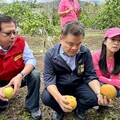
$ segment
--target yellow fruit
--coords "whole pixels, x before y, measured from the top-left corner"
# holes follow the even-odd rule
[[[104,84],[102,87],[101,85],[100,92],[103,96],[105,96],[109,99],[115,99],[116,95],[117,97],[117,92],[115,87],[112,85],[108,84]]]
[[[67,105],[72,107],[72,111],[73,110],[76,108],[77,104],[76,98],[73,96],[68,96],[67,98],[66,96],[66,100],[70,103]]]
[[[11,99],[13,96],[14,89],[11,87],[6,87],[5,89],[4,87],[3,94],[4,94],[6,98]]]

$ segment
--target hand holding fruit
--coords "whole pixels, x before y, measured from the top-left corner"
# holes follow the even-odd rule
[[[100,94],[97,95],[98,99],[98,104],[101,105],[105,106],[110,105],[114,104],[113,103],[113,98],[114,100],[117,94],[116,88],[114,86],[107,84],[103,84],[105,85],[101,86],[100,90]]]
[[[64,112],[72,112],[73,110],[73,108],[74,110],[77,105],[76,99],[72,96],[66,95],[62,96],[59,96],[58,100],[57,101],[59,104],[61,108]]]
[[[22,79],[21,75],[19,73],[18,75],[11,79],[8,85],[7,84],[7,88],[9,86],[14,86],[14,91],[13,96],[15,96],[19,93],[21,85]]]
[[[72,111],[73,110],[77,107],[77,102],[75,97],[73,96],[67,96],[66,99],[69,103],[70,104],[66,104],[71,107],[72,107]]]

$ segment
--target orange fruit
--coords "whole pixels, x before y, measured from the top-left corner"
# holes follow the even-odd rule
[[[69,96],[65,98],[67,99],[66,100],[69,102],[68,106],[72,107],[72,111],[73,110],[77,107],[77,102],[75,97],[73,96]]]
[[[117,91],[115,87],[113,85],[107,84],[103,84],[105,85],[102,85],[100,89],[100,93],[104,96],[105,96],[109,99],[115,99],[117,95]]]

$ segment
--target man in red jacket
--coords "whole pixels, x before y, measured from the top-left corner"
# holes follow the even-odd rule
[[[8,107],[9,101],[3,94],[3,91],[5,87],[11,86],[15,89],[14,90],[13,96],[16,96],[18,93],[20,89],[20,87],[27,85],[28,91],[25,101],[25,106],[29,112],[30,112],[32,117],[36,120],[42,119],[41,118],[41,112],[39,108],[39,97],[40,79],[40,74],[36,69],[35,71],[36,61],[32,52],[26,42],[25,39],[19,36],[16,36],[16,24],[14,20],[9,16],[5,15],[0,15],[0,111],[2,111],[6,109]]]

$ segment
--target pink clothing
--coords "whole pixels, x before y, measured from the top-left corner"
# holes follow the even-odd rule
[[[74,20],[72,21],[78,20],[76,12],[80,9],[80,6],[77,0],[73,0],[73,2],[71,2],[68,0],[61,0],[59,4],[59,8],[58,11],[61,12],[67,11],[69,8],[73,6],[74,8],[75,9],[69,12],[69,13],[64,16],[61,17],[61,26],[63,26],[66,22],[70,21]]]
[[[114,59],[112,60],[107,60],[107,68],[109,72],[108,74],[103,73],[100,69],[99,66],[99,60],[101,52],[100,50],[92,53],[93,62],[96,72],[97,76],[99,77],[99,81],[103,83],[110,84],[115,86],[120,89],[120,73],[117,75],[111,74],[111,72],[114,66]]]

